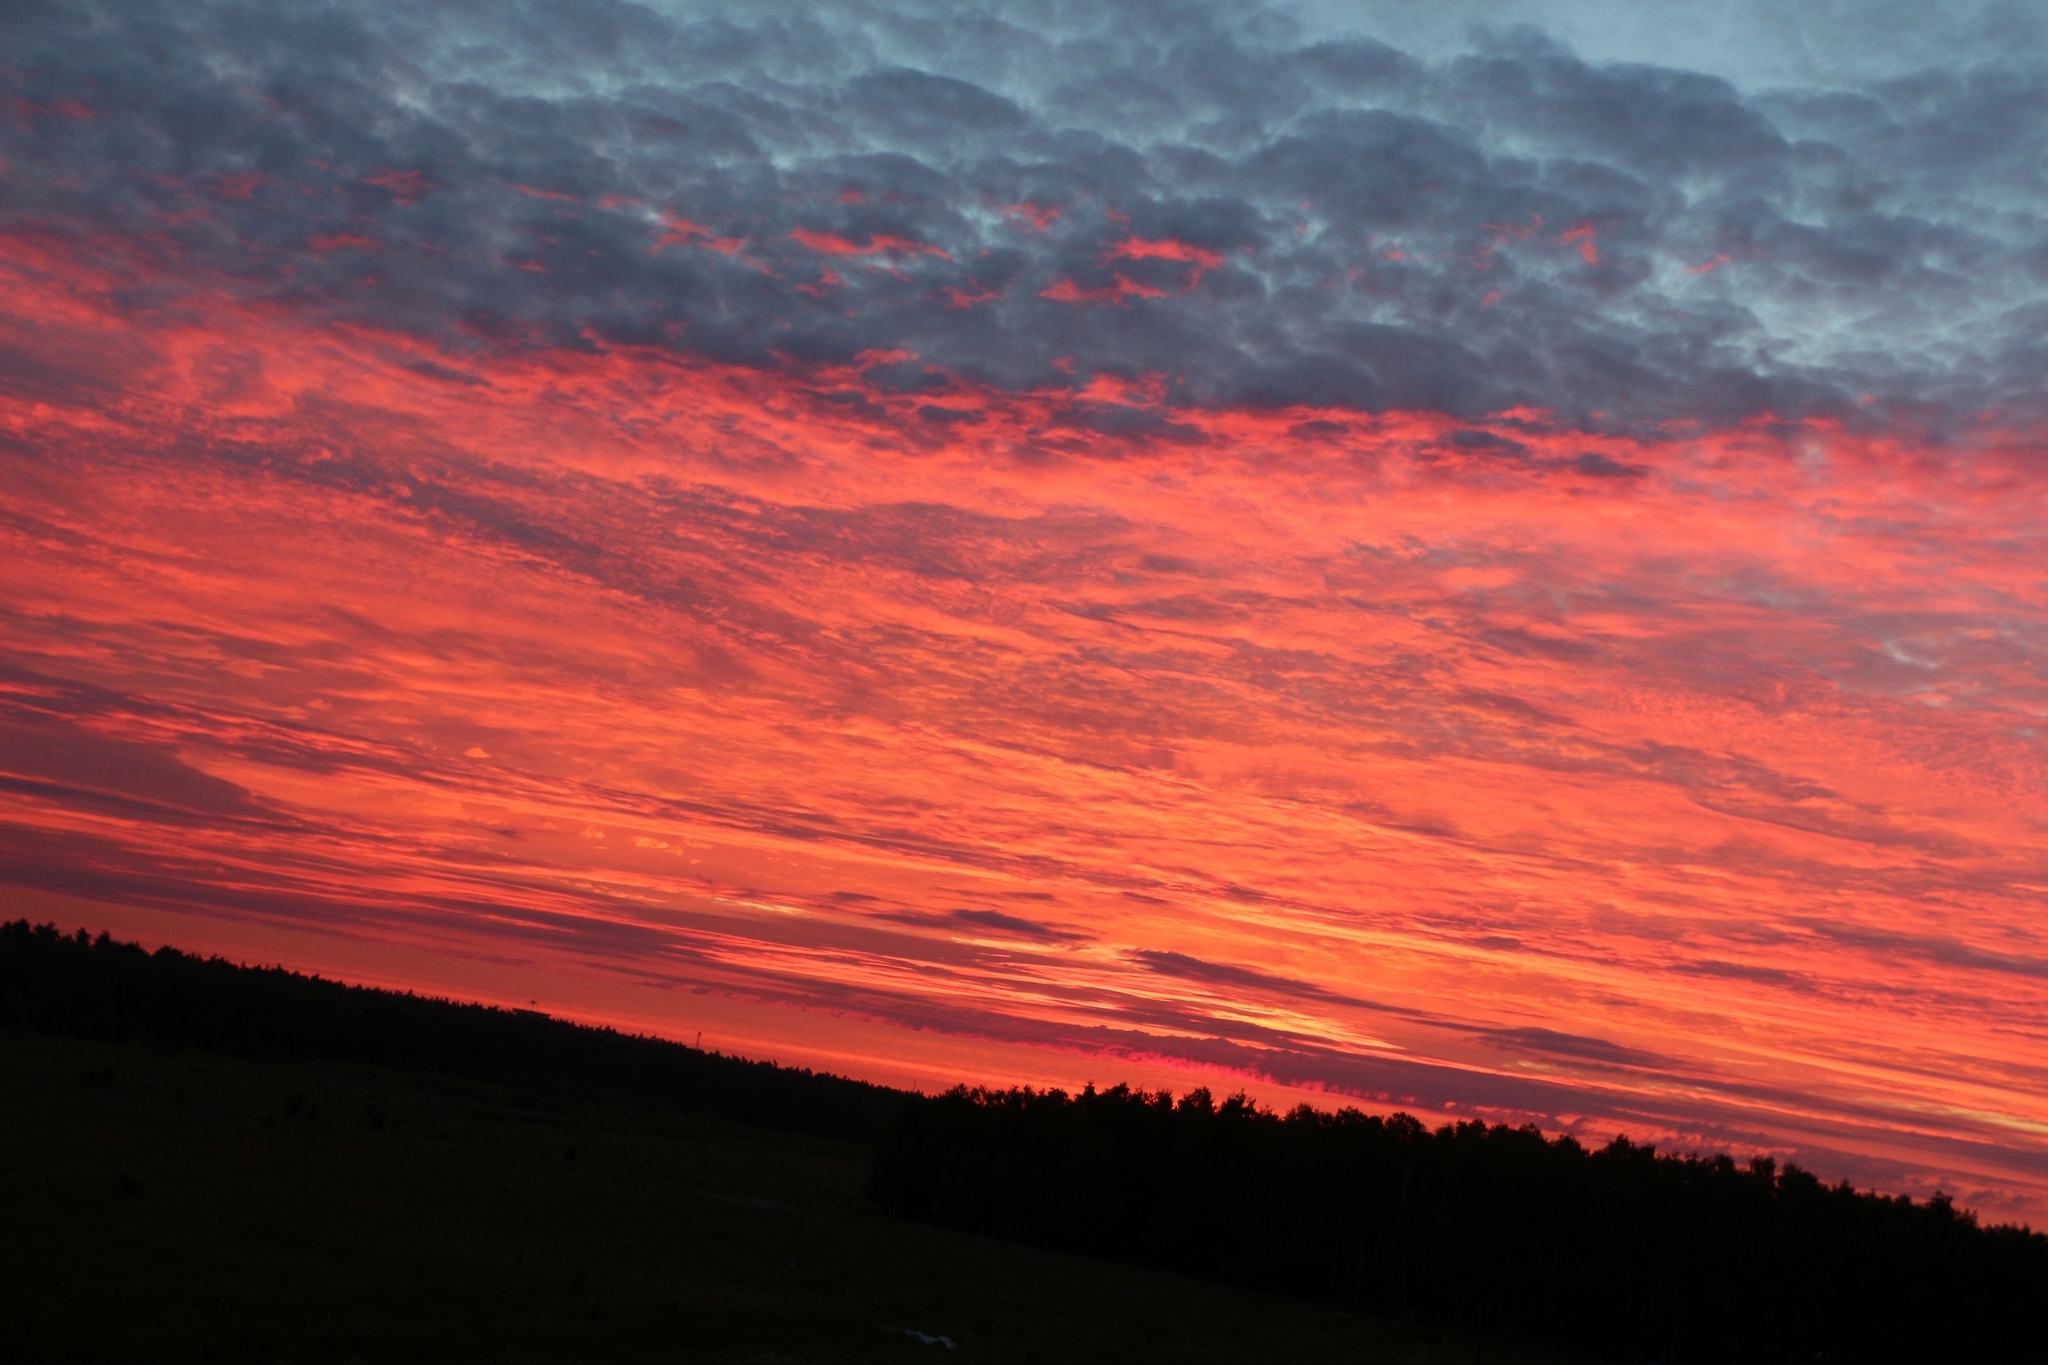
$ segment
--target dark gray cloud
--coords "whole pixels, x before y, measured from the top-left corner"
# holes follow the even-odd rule
[[[1311,983],[1277,976],[1249,968],[1209,962],[1174,951],[1139,949],[1130,956],[1151,971],[1167,976],[1211,985],[1298,998],[1332,1000],[1368,1008],[1381,1008],[1369,1002],[1351,999]]]
[[[951,918],[960,922],[1024,938],[1054,942],[1085,940],[1089,936],[1048,926],[998,911],[986,910],[960,909],[952,912]]]
[[[912,351],[898,385],[1080,386],[1097,374],[1165,376],[1168,403],[1492,411],[1526,403],[1584,422],[1906,411],[1936,423],[1993,408],[2023,418],[2041,407],[2041,320],[2048,307],[2048,182],[2035,151],[2048,135],[2048,68],[2037,46],[1992,44],[2003,11],[1981,5],[1930,52],[1973,59],[1923,69],[1873,31],[1845,64],[1699,71],[1622,42],[1623,61],[1588,61],[1549,32],[1583,36],[1596,6],[1476,7],[1458,40],[1368,7],[1352,33],[1312,10],[1290,20],[1234,2],[1130,4],[1081,18],[1045,4],[664,6],[581,0],[514,4],[45,3],[17,4],[9,23],[0,207],[9,230],[54,233],[126,272],[134,307],[167,306],[182,288],[233,289],[473,346],[661,346],[754,365],[840,363],[870,351]],[[1837,14],[1817,34],[1860,32]]]

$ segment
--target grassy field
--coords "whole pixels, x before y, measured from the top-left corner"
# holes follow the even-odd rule
[[[1573,1358],[894,1220],[865,1204],[862,1150],[703,1120],[586,1107],[556,1112],[487,1087],[348,1066],[288,1066],[0,1032],[0,1358],[9,1361],[858,1361],[1329,1361],[1515,1365]]]

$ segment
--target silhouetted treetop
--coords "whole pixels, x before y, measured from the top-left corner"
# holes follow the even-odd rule
[[[1283,1114],[1199,1090],[1175,1097],[1121,1087],[1081,1092],[965,1089],[907,1102],[890,1123],[872,1171],[870,1193],[895,1211],[990,1233],[1310,1296],[1411,1313],[1427,1320],[1528,1332],[1623,1361],[1925,1361],[2048,1359],[2048,1238],[2019,1227],[1985,1228],[1942,1196],[1921,1202],[1827,1185],[1795,1165],[1662,1153],[1619,1136],[1598,1150],[1532,1128],[1465,1122],[1431,1130],[1410,1116],[1298,1108]]]

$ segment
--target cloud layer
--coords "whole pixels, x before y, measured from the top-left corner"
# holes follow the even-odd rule
[[[2038,415],[2048,244],[2038,146],[2048,135],[2048,87],[2039,61],[1898,72],[1850,86],[1753,89],[1666,65],[1590,64],[1526,25],[1432,59],[1228,4],[1152,4],[1075,13],[1054,6],[753,6],[748,16],[564,0],[517,6],[49,6],[17,23],[9,193],[15,215],[83,236],[118,231],[151,244],[151,265],[242,293],[481,346],[642,344],[751,364],[846,362],[865,352],[909,352],[896,383],[939,391],[956,380],[1015,390],[1157,374],[1172,405],[1432,409],[1473,415],[1530,406],[1577,421],[1733,420],[1865,412],[1950,424],[1990,406]]]
[[[2048,1195],[2042,716],[2048,715],[2040,466],[2041,70],[2031,57],[1918,70],[1870,61],[1825,88],[1582,60],[1538,30],[1504,28],[1427,52],[1230,6],[750,9],[748,21],[598,5],[26,8],[12,30],[0,186],[0,537],[0,882],[110,905],[310,926],[406,952],[669,992],[678,1033],[723,999],[785,1011],[807,1054],[874,1072],[938,1037],[982,1079],[1168,1074],[1677,1142],[1776,1150],[1839,1174],[2041,1219]]]

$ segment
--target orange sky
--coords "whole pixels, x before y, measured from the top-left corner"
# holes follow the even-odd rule
[[[867,372],[918,357],[752,370],[622,348],[453,351],[203,291],[138,309],[134,268],[21,233],[3,245],[6,346],[40,360],[0,389],[5,441],[0,873],[15,912],[347,976],[524,1003],[900,1083],[1140,1081],[1515,1121],[1797,1158],[1827,1176],[1924,1194],[1939,1185],[1993,1216],[2048,1221],[2048,834],[2042,826],[2044,563],[2038,441],[1985,419],[1943,440],[1776,421],[1588,436],[1526,411],[1470,422],[1434,414],[1170,409],[1157,382],[1041,392],[899,392]]]

